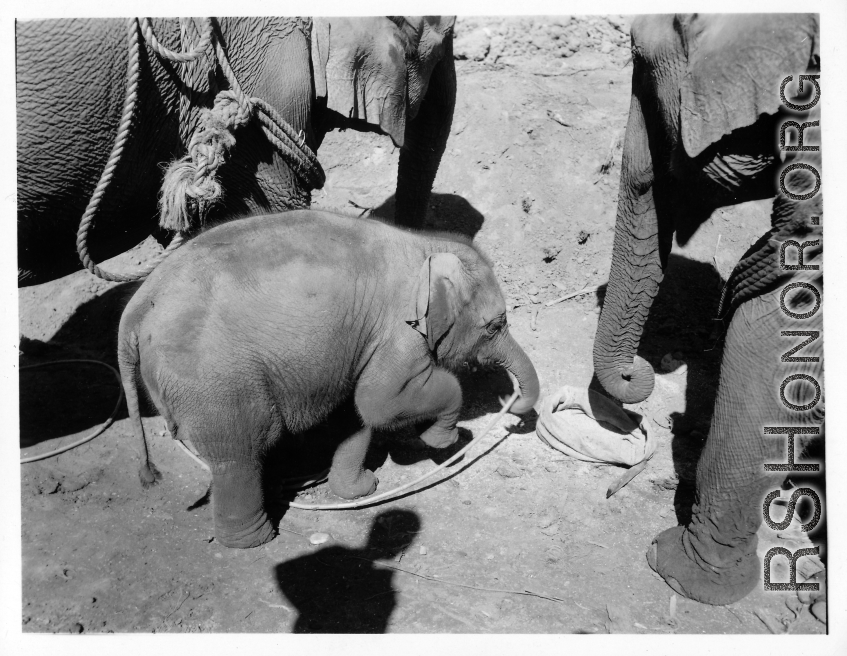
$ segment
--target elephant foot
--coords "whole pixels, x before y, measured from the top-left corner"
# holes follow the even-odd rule
[[[441,449],[451,446],[458,440],[459,432],[457,426],[450,430],[446,430],[441,426],[433,425],[421,434],[420,438],[426,444],[431,447]]]
[[[376,490],[378,483],[378,479],[371,470],[362,469],[358,475],[352,480],[348,477],[338,474],[334,469],[330,471],[328,479],[329,486],[332,492],[337,496],[341,498],[350,500],[370,495]]]
[[[714,605],[727,605],[742,599],[754,589],[760,579],[760,568],[754,545],[752,553],[742,553],[730,567],[721,568],[712,566],[705,562],[698,563],[693,549],[687,541],[689,537],[687,527],[677,526],[664,531],[655,538],[646,555],[649,566],[662,577],[669,586],[679,595],[699,602]]]
[[[255,467],[233,462],[217,463],[213,464],[212,497],[216,540],[225,546],[235,548],[249,548],[258,546],[273,539],[274,531],[264,509],[260,473]]]
[[[215,525],[215,540],[227,547],[242,549],[257,547],[272,540],[275,536],[273,527],[265,512],[261,511],[256,516],[246,520],[235,522],[218,521]]]

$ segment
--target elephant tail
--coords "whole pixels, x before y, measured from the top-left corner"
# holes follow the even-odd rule
[[[124,390],[130,421],[135,438],[140,447],[141,464],[139,472],[142,487],[147,488],[157,483],[161,478],[161,474],[150,460],[148,446],[139,409],[138,384],[140,377],[139,366],[140,362],[138,344],[138,338],[135,331],[119,338],[118,359],[122,383]]]

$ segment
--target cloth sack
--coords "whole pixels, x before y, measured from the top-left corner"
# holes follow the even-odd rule
[[[657,444],[657,440],[647,421],[640,420],[639,415],[621,408],[608,398],[592,390],[565,386],[542,399],[536,434],[551,447],[580,460],[607,463],[632,467],[653,457]]]

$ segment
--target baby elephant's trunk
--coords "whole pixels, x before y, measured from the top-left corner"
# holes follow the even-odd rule
[[[131,332],[127,335],[121,334],[119,338],[118,357],[120,372],[130,420],[135,437],[140,446],[141,466],[139,472],[140,479],[143,487],[146,488],[151,486],[161,479],[161,474],[150,460],[147,443],[139,410],[137,383],[139,376],[139,362],[138,339],[136,333]]]
[[[511,409],[511,413],[520,414],[528,412],[537,401],[540,393],[540,387],[538,377],[534,367],[529,358],[511,335],[506,335],[498,351],[494,357],[495,362],[506,369],[517,380],[521,396],[516,400]]]

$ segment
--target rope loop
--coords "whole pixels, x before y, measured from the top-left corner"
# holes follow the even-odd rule
[[[191,50],[187,52],[176,52],[168,49],[161,44],[155,36],[149,18],[145,17],[141,19],[141,25],[145,40],[154,52],[164,59],[171,61],[182,63],[186,63],[197,60],[203,57],[210,48],[211,45],[214,28],[211,18],[204,18],[205,29],[198,44]]]

